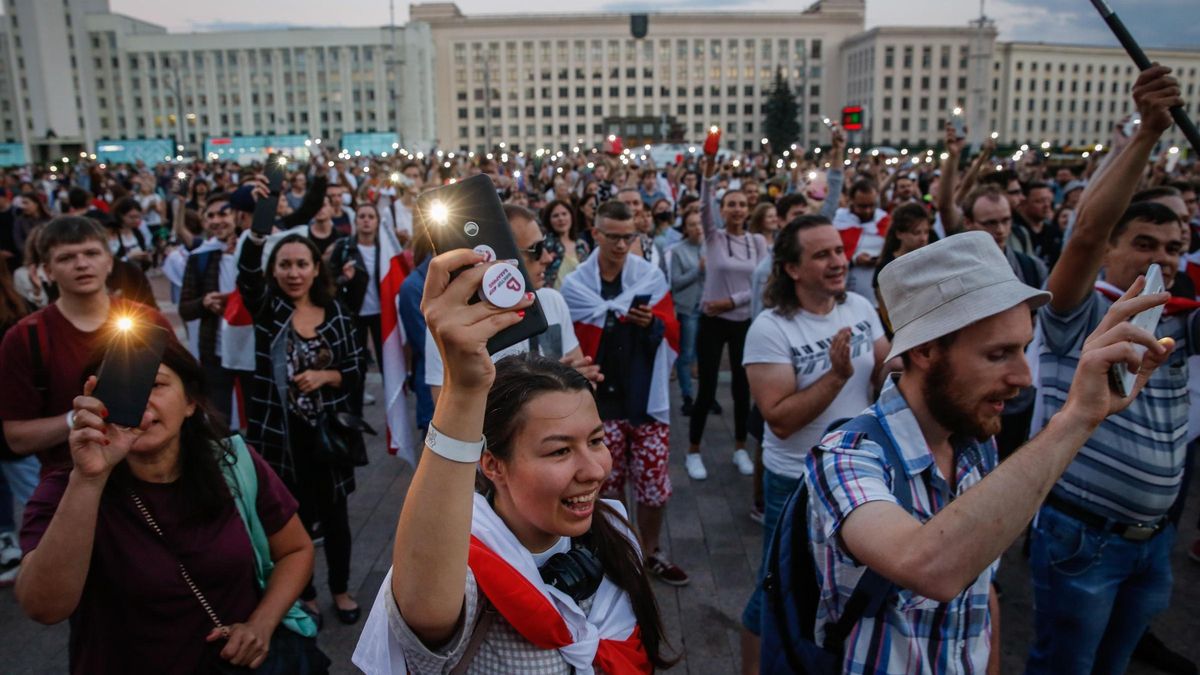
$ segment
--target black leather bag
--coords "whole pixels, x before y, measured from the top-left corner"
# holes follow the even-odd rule
[[[319,415],[316,429],[317,435],[317,452],[330,464],[342,466],[358,467],[368,465],[368,460],[363,433],[376,435],[376,431],[360,417],[347,412],[334,412],[324,411]]]

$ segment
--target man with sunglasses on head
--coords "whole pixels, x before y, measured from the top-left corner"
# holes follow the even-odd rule
[[[600,379],[599,368],[583,355],[573,327],[568,307],[560,291],[544,286],[545,269],[552,260],[535,213],[524,207],[506,203],[503,208],[532,284],[546,318],[548,329],[543,333],[511,346],[492,355],[493,363],[507,356],[532,351],[546,357],[555,358],[573,367],[594,383]],[[435,406],[444,380],[444,364],[430,332],[425,330],[425,384],[429,385]]]
[[[199,321],[198,338],[198,357],[204,371],[208,397],[212,405],[224,416],[225,423],[231,423],[233,389],[237,371],[223,367],[221,357],[221,323],[227,300],[236,287],[237,259],[235,255],[239,232],[236,223],[236,215],[227,193],[215,193],[208,198],[201,214],[207,239],[188,255],[182,283],[178,311],[184,321]]]

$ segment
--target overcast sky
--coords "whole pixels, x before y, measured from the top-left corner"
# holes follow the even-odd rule
[[[253,0],[205,0],[201,2],[164,2],[160,0],[110,0],[114,11],[165,26],[173,32],[227,30],[293,26],[349,26],[386,25],[389,21],[389,0]],[[1088,0],[986,0],[986,12],[997,21],[1003,39],[1092,44],[1118,44]],[[1200,49],[1200,0],[1108,0],[1143,46],[1178,46]],[[977,0],[867,0],[867,27],[905,24],[962,25],[979,14]],[[654,3],[637,0],[577,0],[569,5],[571,12],[615,11],[758,10],[788,11],[810,4],[808,0],[660,0]],[[511,3],[480,0],[458,0],[457,4],[466,15],[505,12],[531,13],[563,11],[562,0],[527,0]],[[396,1],[396,23],[408,21],[408,2]]]

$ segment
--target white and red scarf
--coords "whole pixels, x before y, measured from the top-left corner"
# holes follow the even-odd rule
[[[493,510],[483,495],[475,494],[468,563],[481,593],[524,638],[541,649],[557,649],[567,663],[582,675],[594,673],[598,669],[609,675],[631,675],[653,672],[628,595],[605,576],[593,598],[591,608],[586,613],[568,596],[544,583],[532,555]],[[352,663],[369,675],[407,673],[407,667],[401,647],[389,634],[387,603],[392,602],[391,579],[396,570],[390,570],[383,582],[352,657]],[[625,513],[619,502],[604,500],[619,513]],[[625,535],[635,542],[632,532]]]
[[[670,424],[670,394],[669,383],[670,371],[679,351],[679,327],[668,282],[658,267],[635,255],[627,256],[621,275],[622,293],[615,298],[606,301],[601,294],[601,279],[597,253],[590,256],[565,278],[561,290],[568,306],[582,353],[594,359],[598,352],[608,311],[613,311],[623,318],[628,312],[634,298],[639,295],[650,295],[651,312],[664,323],[664,338],[660,344],[655,356],[647,409],[649,416],[665,424]]]
[[[863,252],[875,256],[880,256],[891,218],[889,213],[877,208],[873,220],[868,223],[862,223],[858,217],[847,208],[841,207],[835,213],[833,223],[843,241],[845,255],[849,260],[853,260],[862,243]]]

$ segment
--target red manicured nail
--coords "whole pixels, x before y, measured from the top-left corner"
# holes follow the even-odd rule
[[[524,318],[525,314],[525,311],[523,310],[519,310],[517,313],[519,317]]]
[[[527,300],[531,300],[535,297],[533,292],[527,292],[525,295],[525,299]]]
[[[102,407],[102,417],[108,418],[109,414],[109,413],[106,407]]]

